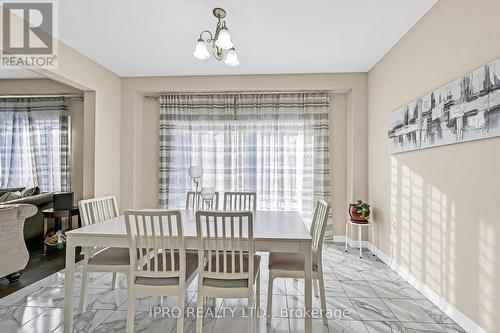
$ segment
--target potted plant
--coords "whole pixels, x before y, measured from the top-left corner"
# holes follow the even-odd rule
[[[367,224],[370,217],[370,205],[362,200],[358,200],[354,203],[349,204],[349,213],[351,220],[352,221],[356,223]]]

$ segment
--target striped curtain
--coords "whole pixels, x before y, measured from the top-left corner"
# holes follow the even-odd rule
[[[193,189],[193,183],[188,173],[189,165],[201,165],[203,169],[202,186],[213,187],[217,191],[257,191],[257,208],[261,210],[298,210],[307,221],[311,218],[315,197],[321,197],[330,200],[329,131],[329,94],[295,93],[290,94],[244,94],[166,95],[160,97],[159,194],[159,206],[163,208],[181,208],[185,205],[186,192]]]
[[[66,98],[0,98],[0,187],[5,188],[29,186],[39,186],[41,191],[45,192],[60,191],[68,191],[70,187],[69,125],[68,103]]]

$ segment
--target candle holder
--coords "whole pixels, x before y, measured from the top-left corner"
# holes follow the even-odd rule
[[[211,187],[203,187],[201,191],[201,196],[204,202],[204,208],[208,209],[206,210],[211,210],[212,208],[213,199],[215,195],[215,189]]]
[[[191,178],[192,178],[195,185],[195,198],[194,207],[198,208],[198,187],[200,182],[200,178],[201,178],[203,174],[203,170],[201,166],[193,165],[189,167],[189,174]]]

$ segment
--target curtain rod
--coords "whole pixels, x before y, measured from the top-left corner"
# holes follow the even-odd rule
[[[7,98],[45,98],[56,97],[75,98],[83,98],[83,96],[74,94],[65,94],[52,95],[46,94],[47,95],[42,94],[38,95],[18,94],[14,94],[16,95],[0,95],[0,99]]]
[[[158,98],[164,95],[211,95],[238,94],[242,95],[251,94],[304,94],[308,93],[310,94],[314,93],[331,94],[335,93],[335,91],[329,90],[305,90],[287,91],[282,91],[217,91],[209,92],[205,91],[201,92],[162,92],[149,94],[145,94],[144,97],[149,98]]]

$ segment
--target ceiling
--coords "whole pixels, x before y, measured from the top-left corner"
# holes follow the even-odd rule
[[[438,0],[328,0],[308,1],[290,0],[286,1],[268,0],[241,1],[179,0],[150,0],[146,1],[118,0],[74,0],[59,2],[59,37],[66,43],[121,76],[165,76],[198,75],[358,72],[367,72]],[[212,57],[205,61],[194,58],[192,52],[200,32],[207,29],[214,30],[216,19],[211,14],[214,7],[223,7],[227,12],[227,23],[240,59],[240,66],[233,68],[218,62]]]

